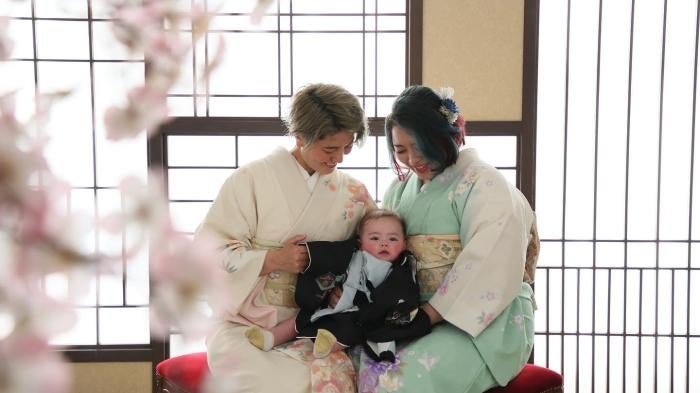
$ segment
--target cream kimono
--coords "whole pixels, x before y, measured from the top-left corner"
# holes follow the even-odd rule
[[[363,184],[342,172],[336,171],[320,177],[311,192],[291,153],[280,148],[269,155],[240,168],[226,180],[198,231],[198,236],[205,234],[213,236],[221,251],[221,264],[227,275],[231,302],[223,309],[213,311],[220,322],[207,341],[209,365],[214,375],[224,373],[234,381],[237,391],[274,392],[284,389],[287,393],[309,391],[309,366],[278,351],[263,352],[252,346],[243,335],[245,328],[252,323],[269,329],[281,321],[295,315],[297,309],[294,299],[296,275],[282,272],[274,272],[264,276],[259,276],[267,250],[280,247],[285,240],[295,235],[305,234],[307,241],[337,241],[349,238],[366,209],[375,206]],[[275,378],[270,378],[270,370],[274,370]]]

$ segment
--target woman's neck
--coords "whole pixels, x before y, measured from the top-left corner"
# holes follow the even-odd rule
[[[301,149],[299,147],[295,147],[291,152],[292,155],[295,159],[310,176],[314,174],[315,172],[305,161],[301,153]]]

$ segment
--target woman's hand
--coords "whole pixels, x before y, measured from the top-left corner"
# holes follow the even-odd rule
[[[343,291],[342,287],[335,287],[331,292],[329,296],[329,307],[334,308],[337,304],[342,295]]]
[[[309,261],[308,250],[306,246],[297,244],[306,238],[306,235],[296,235],[286,240],[281,248],[276,250],[269,250],[266,254],[262,269],[260,275],[265,275],[275,271],[280,271],[294,273],[299,273],[303,271],[308,267]]]

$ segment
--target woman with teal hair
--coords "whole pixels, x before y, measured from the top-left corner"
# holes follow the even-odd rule
[[[397,346],[396,363],[376,362],[361,353],[358,360],[358,391],[363,392],[481,392],[495,386],[506,385],[523,367],[530,355],[534,341],[533,320],[534,304],[530,284],[538,247],[534,213],[525,197],[496,169],[482,161],[473,149],[459,149],[464,140],[464,121],[453,99],[451,88],[437,92],[425,86],[411,86],[404,90],[393,104],[385,129],[389,151],[399,178],[392,183],[383,200],[384,207],[398,212],[407,222],[408,248],[417,256],[417,278],[421,291],[422,309],[429,317],[434,329],[429,335]]]

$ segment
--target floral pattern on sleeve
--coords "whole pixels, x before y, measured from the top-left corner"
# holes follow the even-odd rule
[[[323,181],[323,185],[329,189],[329,191],[335,192],[337,189],[337,187],[335,183],[330,179],[326,179]]]
[[[343,220],[349,220],[354,218],[357,210],[361,212],[368,207],[374,207],[374,202],[363,184],[356,181],[350,181],[347,187],[347,191],[351,194],[348,200],[344,205]]]

